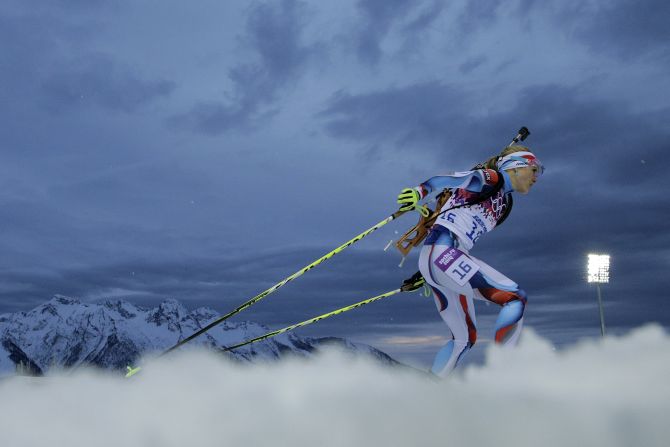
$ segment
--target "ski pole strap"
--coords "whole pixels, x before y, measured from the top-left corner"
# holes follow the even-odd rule
[[[430,214],[430,210],[427,206],[418,204],[414,206],[414,208],[422,217],[427,218]]]
[[[408,283],[414,276],[404,282],[402,287],[376,296],[356,303],[336,310],[284,328],[270,332],[261,336],[224,348],[223,351],[231,351],[240,347],[260,341],[265,340],[300,327],[308,325],[333,316],[358,308],[371,303],[394,295],[398,293],[417,290],[424,284],[424,279],[419,275],[419,279],[411,283]]]
[[[400,216],[408,212],[399,210],[394,213],[367,230],[341,245],[337,248],[298,271],[266,290],[257,295],[226,314],[210,323],[206,326],[176,344],[162,353],[161,356],[166,354],[176,349],[195,338],[199,336],[236,314],[244,310],[272,293],[290,281],[297,278],[326,260],[334,256],[383,226]]]

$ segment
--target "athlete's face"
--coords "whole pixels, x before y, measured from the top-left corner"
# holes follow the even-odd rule
[[[537,179],[540,174],[540,168],[536,166],[527,166],[525,167],[515,168],[507,171],[509,172],[512,183],[512,185],[515,191],[522,194],[527,194]]]

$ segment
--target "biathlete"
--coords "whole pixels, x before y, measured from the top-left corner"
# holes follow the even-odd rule
[[[449,175],[433,177],[414,188],[404,189],[398,197],[398,202],[404,211],[422,207],[417,203],[433,192],[448,189],[451,194],[442,207],[426,238],[419,257],[419,271],[434,293],[434,299],[440,315],[452,332],[452,339],[437,353],[431,371],[441,377],[447,376],[475,343],[477,338],[477,329],[473,298],[482,299],[502,306],[495,324],[495,342],[505,345],[516,344],[523,325],[523,317],[527,299],[526,293],[513,281],[468,253],[481,236],[492,230],[506,218],[512,206],[512,192],[527,194],[544,170],[542,164],[527,147],[515,145],[508,147],[499,155],[478,166],[483,168]]]

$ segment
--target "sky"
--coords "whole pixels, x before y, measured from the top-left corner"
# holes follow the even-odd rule
[[[669,334],[658,325],[647,325],[626,335],[584,340],[559,352],[552,349],[552,343],[529,330],[518,349],[510,351],[489,344],[484,365],[467,367],[442,382],[415,371],[387,367],[332,351],[317,358],[243,366],[211,353],[180,352],[177,356],[148,362],[141,372],[126,380],[121,376],[81,370],[39,378],[17,377],[0,380],[0,425],[5,445],[43,446],[47,438],[52,445],[85,446],[122,446],[245,445],[265,446],[276,445],[313,446],[316,438],[321,446],[399,446],[408,445],[439,446],[452,443],[466,447],[488,445],[561,447],[567,445],[581,445],[614,447],[636,445],[667,447],[670,434],[667,418],[670,393],[668,356],[657,353],[670,351]]]
[[[208,306],[225,313],[395,212],[397,193],[435,175],[465,170],[499,152],[524,125],[532,132],[527,142],[547,168],[529,195],[516,197],[514,211],[504,225],[482,239],[472,253],[520,284],[529,296],[526,324],[560,347],[600,334],[595,289],[585,283],[586,254],[593,251],[612,255],[612,282],[602,287],[608,331],[618,334],[652,321],[670,328],[668,300],[670,255],[664,161],[670,142],[670,77],[670,4],[660,1],[450,1],[367,0],[332,2],[300,1],[160,1],[4,0],[0,8],[0,312],[28,311],[58,293],[90,302],[121,298],[147,307],[173,297],[189,308]],[[416,253],[399,269],[400,254],[382,248],[415,223],[416,216],[405,215],[236,317],[278,328],[393,289],[416,271]],[[430,298],[405,293],[305,329],[303,335],[342,336],[373,345],[401,359],[426,364],[449,335]],[[478,306],[481,344],[490,341],[496,306]]]

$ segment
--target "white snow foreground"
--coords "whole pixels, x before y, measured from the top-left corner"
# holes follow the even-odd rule
[[[81,370],[69,375],[52,375],[42,378],[16,377],[0,381],[0,434],[3,446],[159,446],[242,445],[255,446],[502,446],[665,446],[670,445],[670,426],[667,416],[670,410],[670,338],[659,326],[649,325],[623,336],[583,342],[559,353],[528,329],[518,349],[489,348],[484,366],[472,366],[441,382],[405,369],[383,367],[377,362],[332,351],[308,360],[297,358],[275,363],[239,364],[208,352],[190,352],[148,361],[139,374],[127,380],[116,375]]]

